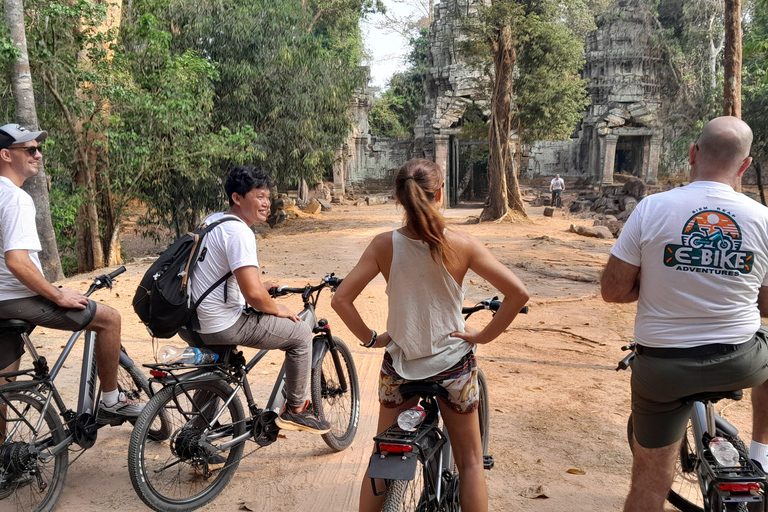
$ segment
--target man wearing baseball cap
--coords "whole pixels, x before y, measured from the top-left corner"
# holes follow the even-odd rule
[[[21,187],[25,180],[38,174],[38,164],[42,157],[40,144],[47,138],[47,131],[30,131],[17,124],[6,124],[0,128],[0,319],[23,319],[33,324],[55,329],[74,331],[87,329],[96,332],[96,358],[102,389],[102,400],[97,416],[98,423],[117,425],[127,418],[138,417],[142,407],[117,390],[117,373],[121,342],[121,318],[119,312],[108,306],[90,300],[74,290],[54,286],[45,279],[38,255],[42,248],[37,234],[34,201]],[[20,337],[0,333],[0,372],[17,370],[24,348]],[[0,433],[5,429],[0,423]]]

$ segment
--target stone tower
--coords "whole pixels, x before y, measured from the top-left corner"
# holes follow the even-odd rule
[[[591,103],[582,121],[576,161],[582,173],[593,176],[599,183],[608,184],[613,182],[614,172],[634,175],[650,183],[656,183],[662,138],[662,130],[658,120],[662,103],[659,77],[661,73],[662,59],[653,52],[650,38],[653,32],[652,19],[644,0],[619,0],[611,11],[596,16],[597,29],[588,35],[586,42],[586,60],[584,76],[588,81],[588,90],[591,96]]]

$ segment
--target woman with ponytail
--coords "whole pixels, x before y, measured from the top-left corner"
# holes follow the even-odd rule
[[[415,380],[430,380],[438,383],[450,391],[448,400],[439,399],[440,410],[450,438],[460,476],[461,507],[463,512],[488,511],[488,505],[477,406],[477,368],[474,354],[477,345],[491,342],[508,326],[529,298],[525,286],[511,271],[495,259],[483,244],[470,234],[446,229],[445,221],[438,210],[442,201],[443,174],[439,166],[429,160],[413,159],[395,172],[395,196],[405,211],[404,225],[399,229],[376,236],[333,297],[332,306],[364,347],[385,349],[379,387],[380,410],[377,433],[389,427],[401,412],[417,404],[418,398],[404,401],[398,390],[401,384]],[[464,297],[463,280],[469,268],[505,295],[501,307],[485,328],[479,331],[465,327],[461,311]],[[386,331],[379,335],[364,322],[353,301],[380,272],[386,278],[389,310]],[[384,496],[376,497],[366,476],[361,487],[359,511],[364,512],[381,511]]]

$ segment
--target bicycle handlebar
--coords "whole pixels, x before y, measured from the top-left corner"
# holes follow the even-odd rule
[[[284,296],[291,293],[299,293],[297,294],[312,293],[326,287],[330,287],[334,290],[342,283],[343,278],[335,277],[335,273],[330,273],[323,277],[323,281],[320,285],[312,286],[308,285],[304,287],[296,288],[286,286],[274,287],[268,290],[272,297],[277,297]]]
[[[117,269],[109,274],[103,275],[96,277],[86,293],[83,295],[86,297],[90,296],[93,292],[99,289],[106,287],[111,289],[114,279],[118,276],[126,271],[126,267],[122,266]]]
[[[474,313],[481,310],[487,309],[493,311],[494,313],[499,309],[501,305],[501,301],[498,300],[498,297],[494,297],[491,299],[485,299],[481,301],[477,305],[470,307],[462,307],[462,314],[466,315],[465,319],[472,315]],[[521,314],[527,314],[528,312],[529,308],[526,304],[520,311]]]

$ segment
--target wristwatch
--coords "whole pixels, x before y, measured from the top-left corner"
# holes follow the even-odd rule
[[[375,330],[371,329],[372,336],[371,337],[370,341],[366,343],[360,343],[360,345],[366,348],[370,348],[374,346],[376,344],[377,338],[377,334]]]

